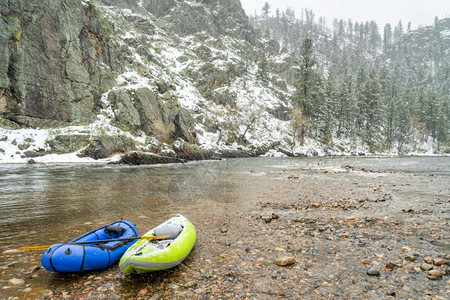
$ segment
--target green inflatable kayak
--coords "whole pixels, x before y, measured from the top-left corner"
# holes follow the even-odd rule
[[[163,239],[151,240],[140,239],[126,251],[120,260],[119,267],[123,273],[131,273],[135,272],[139,273],[153,271],[168,269],[180,264],[188,255],[194,246],[196,239],[196,231],[192,223],[186,218],[178,214],[146,233],[145,236],[167,236]]]

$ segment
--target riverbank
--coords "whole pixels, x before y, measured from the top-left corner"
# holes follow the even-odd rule
[[[15,286],[13,281],[1,289],[12,297],[36,299],[227,299],[231,298],[254,299],[293,298],[314,299],[345,298],[376,299],[393,297],[403,299],[448,299],[450,295],[450,267],[449,220],[450,200],[447,193],[448,177],[439,170],[423,172],[385,171],[382,167],[370,168],[345,163],[338,167],[319,161],[306,167],[270,169],[273,171],[249,170],[242,178],[247,193],[239,194],[230,189],[228,197],[241,197],[232,201],[203,201],[182,211],[197,227],[198,239],[193,251],[183,264],[171,270],[147,275],[124,276],[116,266],[105,271],[76,275],[49,274],[52,279],[44,285],[38,280],[49,273],[38,266],[40,254],[35,252],[2,254],[4,275],[19,280]],[[157,224],[143,215],[136,218],[136,224],[142,229]],[[289,257],[292,264],[283,267],[277,258]],[[19,268],[25,261],[30,265],[27,269]]]
[[[448,155],[450,151],[445,147],[438,148],[436,142],[429,138],[425,141],[414,141],[412,146],[405,147],[402,151],[395,147],[391,149],[371,149],[360,140],[356,141],[348,138],[336,139],[332,142],[324,144],[310,137],[306,138],[303,145],[295,145],[287,143],[287,139],[280,137],[267,139],[259,137],[251,142],[225,141],[217,137],[219,133],[198,136],[198,143],[189,143],[179,139],[169,143],[161,142],[155,138],[144,134],[135,135],[113,126],[104,120],[104,116],[99,115],[97,121],[89,125],[47,129],[7,129],[0,127],[0,163],[32,163],[44,164],[55,163],[115,163],[132,164],[165,163],[169,160],[181,161],[226,158],[267,156],[274,157],[304,157],[327,156],[372,156],[376,155],[393,156],[400,154],[421,156]]]

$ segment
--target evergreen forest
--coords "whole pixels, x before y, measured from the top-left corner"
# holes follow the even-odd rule
[[[347,139],[365,144],[372,152],[394,151],[401,154],[409,147],[432,140],[440,151],[448,151],[450,110],[450,19],[434,19],[434,25],[411,30],[411,22],[405,26],[401,21],[392,25],[388,23],[382,28],[374,21],[358,22],[334,19],[332,28],[328,28],[323,17],[317,18],[312,10],[305,9],[299,17],[292,9],[272,11],[270,4],[266,2],[260,13],[250,17],[252,25],[259,29],[266,40],[276,40],[280,45],[281,51],[290,56],[296,72],[292,83],[295,88],[290,99],[292,107],[290,116],[293,132],[302,144],[307,136],[316,138],[325,143],[330,143],[335,139]]]

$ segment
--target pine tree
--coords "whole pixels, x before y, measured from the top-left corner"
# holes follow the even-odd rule
[[[263,15],[262,13],[263,18],[268,19],[270,11],[271,5],[270,6],[269,2],[265,2],[262,9]]]
[[[353,36],[354,28],[353,23],[351,19],[349,19],[347,23],[347,35],[350,41],[353,41]]]
[[[359,69],[356,77],[355,88],[355,92],[357,100],[356,103],[356,108],[357,106],[356,112],[355,125],[358,132],[361,132],[363,128],[365,120],[365,115],[364,94],[364,85],[367,80],[367,73],[366,68],[364,64],[362,64]]]
[[[383,119],[383,111],[381,97],[381,87],[376,70],[372,68],[367,79],[364,84],[362,93],[362,97],[363,126],[361,134],[363,142],[367,144],[372,152],[375,150],[375,146],[381,137],[380,133],[382,129]]]
[[[258,64],[257,78],[263,82],[267,84],[269,76],[268,72],[269,66],[267,58],[265,52],[263,52],[260,60]]]
[[[410,97],[410,90],[407,88],[402,95],[397,94],[394,99],[395,100],[395,106],[391,108],[394,110],[394,120],[395,130],[393,133],[395,134],[397,143],[397,150],[398,154],[403,154],[403,145],[408,141],[411,129],[411,115],[409,114],[410,110],[408,109],[409,105],[408,104],[408,100]],[[388,107],[387,113],[390,114],[389,107]]]
[[[388,55],[390,53],[392,41],[392,29],[390,24],[388,23],[387,23],[384,28],[383,41],[383,51],[385,55]]]
[[[450,110],[448,103],[449,102],[442,101],[445,99],[441,99],[437,113],[437,124],[436,135],[438,142],[438,151],[439,149],[441,144],[444,144],[448,142],[450,137],[449,135],[450,127],[450,123],[449,125],[450,120],[448,116],[449,116]]]
[[[393,37],[395,41],[397,41],[403,36],[404,32],[404,31],[401,19],[398,24],[394,29]]]
[[[302,146],[304,143],[304,139],[309,132],[317,132],[318,126],[322,115],[323,97],[323,85],[322,74],[318,68],[311,39],[306,39],[301,46],[299,71],[294,93],[291,99],[293,106],[301,108],[302,115],[302,119],[307,120],[301,127],[300,133],[299,135]]]
[[[337,131],[336,133],[338,137],[345,133],[352,137],[354,133],[356,106],[355,94],[354,89],[353,79],[351,74],[347,74],[342,82],[338,92],[338,96],[336,112],[337,126]]]
[[[396,138],[396,133],[398,125],[395,121],[399,119],[397,113],[398,113],[399,97],[400,97],[399,90],[399,85],[396,76],[390,75],[385,67],[384,72],[386,73],[382,83],[383,96],[384,100],[384,105],[386,109],[385,116],[384,132],[385,140],[385,145],[389,150],[392,146]],[[399,113],[405,114],[407,113],[407,109],[406,111],[402,111]],[[408,121],[406,117],[406,122]],[[404,107],[401,108],[404,109]]]
[[[323,111],[323,118],[321,128],[321,134],[322,142],[326,144],[331,143],[334,131],[336,115],[336,111],[338,102],[338,96],[339,92],[336,80],[336,75],[332,69],[329,74],[326,82],[325,99]]]
[[[433,90],[428,90],[426,93],[425,104],[426,108],[425,109],[425,121],[426,127],[431,137],[435,140],[438,136],[438,127],[439,127],[438,123],[439,119],[443,120],[445,118],[441,116],[442,112],[438,109],[442,108],[438,94]]]
[[[418,104],[418,112],[417,114],[419,122],[423,123],[426,128],[427,118],[428,103],[427,100],[427,92],[424,86],[422,85],[421,85],[418,90],[417,100]]]
[[[375,21],[371,21],[369,25],[369,42],[368,40],[369,46],[369,51],[373,53],[376,53],[381,43],[381,38],[378,30],[378,26]]]

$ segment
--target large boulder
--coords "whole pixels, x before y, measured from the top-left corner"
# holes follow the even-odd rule
[[[194,144],[186,143],[181,143],[183,144],[173,146],[173,150],[175,151],[176,155],[176,157],[187,160],[196,160],[215,159],[219,159],[219,158],[214,151],[200,148],[198,145]]]
[[[206,61],[210,61],[212,57],[212,52],[210,48],[204,45],[202,45],[195,49],[196,56],[197,55],[201,60]]]
[[[163,95],[158,94],[146,87],[139,88],[134,91],[129,91],[125,89],[111,91],[108,97],[108,99],[112,105],[115,116],[114,123],[123,129],[136,133],[142,131],[149,135],[156,136],[160,141],[167,142],[171,142],[176,139],[180,138],[186,141],[191,141],[195,138],[193,134],[195,123],[189,111],[180,106],[176,97],[170,95],[167,88],[161,89],[158,84],[158,91],[164,90],[165,94]],[[168,98],[163,102],[160,96],[167,96]]]
[[[83,135],[77,134],[75,135],[59,135],[52,139],[47,142],[50,148],[52,153],[58,153],[58,154],[75,152],[88,145],[90,136],[88,135]]]
[[[119,162],[120,164],[137,165],[161,164],[176,163],[182,163],[186,162],[185,160],[178,158],[159,155],[151,153],[136,151],[132,151],[134,152],[125,153],[121,158]]]
[[[280,48],[280,46],[278,42],[274,40],[269,40],[265,45],[265,49],[269,54],[274,56],[279,54]]]
[[[126,137],[122,136],[114,136],[102,135],[92,139],[87,147],[80,154],[81,157],[89,157],[97,159],[107,158],[115,154],[121,153],[125,153],[136,149],[135,143],[130,139]]]
[[[196,142],[196,138],[194,132],[193,132],[195,124],[195,122],[193,118],[189,112],[185,109],[181,107],[175,117],[174,122],[175,127],[174,138],[180,138],[186,141],[191,142]]]
[[[139,129],[140,131],[142,125],[139,113],[133,104],[130,92],[125,89],[111,91],[108,96],[108,100],[111,104],[114,112],[115,120],[116,124],[121,128],[128,131],[136,133]]]
[[[148,88],[144,87],[136,90],[133,96],[134,100],[134,105],[139,113],[143,131],[149,134],[153,134],[161,129],[163,123],[162,108],[163,104],[161,99],[152,91]]]

